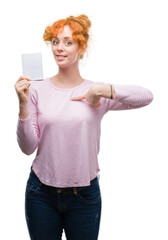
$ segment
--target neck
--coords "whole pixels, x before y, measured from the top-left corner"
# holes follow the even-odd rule
[[[84,80],[81,76],[79,70],[78,65],[74,64],[76,65],[74,66],[71,65],[71,66],[67,68],[63,68],[59,67],[59,69],[58,74],[54,77],[58,80],[56,81],[62,85],[71,86],[72,86],[76,84],[80,83]]]

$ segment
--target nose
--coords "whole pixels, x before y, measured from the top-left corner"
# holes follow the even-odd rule
[[[58,45],[58,51],[63,51],[63,45],[64,44],[60,43]]]

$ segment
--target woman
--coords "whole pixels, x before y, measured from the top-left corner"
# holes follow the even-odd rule
[[[136,86],[124,85],[115,85],[110,83],[96,82],[82,78],[79,71],[78,64],[86,50],[89,37],[89,28],[92,24],[86,15],[81,15],[77,17],[71,16],[65,19],[58,20],[50,26],[46,27],[43,37],[46,43],[50,42],[53,55],[58,66],[58,72],[55,76],[36,82],[31,85],[30,79],[24,76],[20,77],[16,83],[15,87],[19,100],[19,115],[17,129],[17,137],[18,143],[21,149],[25,154],[30,155],[37,149],[36,156],[32,164],[30,174],[27,183],[25,197],[25,212],[28,229],[31,239],[40,240],[60,240],[62,235],[63,229],[68,240],[94,240],[98,239],[98,235],[101,216],[101,193],[99,183],[99,170],[98,159],[100,136],[100,125],[102,117],[110,110],[119,110],[140,108],[149,104],[153,98],[152,94],[148,89]]]

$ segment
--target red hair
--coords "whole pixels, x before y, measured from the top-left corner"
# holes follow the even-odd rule
[[[90,26],[91,26],[91,22],[86,15],[81,15],[77,17],[71,16],[65,19],[62,19],[58,20],[51,25],[46,27],[45,31],[43,35],[43,38],[46,43],[49,42],[51,42],[53,37],[57,37],[58,32],[62,32],[65,25],[69,25],[72,31],[72,36],[74,41],[78,42],[80,50],[84,50],[84,49],[87,45],[88,40],[89,38],[89,34],[88,34]],[[81,55],[80,58],[83,58],[83,55]]]

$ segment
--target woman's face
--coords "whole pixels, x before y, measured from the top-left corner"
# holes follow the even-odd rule
[[[57,66],[64,68],[70,66],[75,63],[77,63],[80,56],[79,53],[79,46],[78,42],[73,41],[72,35],[72,31],[68,25],[66,25],[61,33],[58,34],[56,38],[52,38],[52,51],[57,64],[59,65]]]

